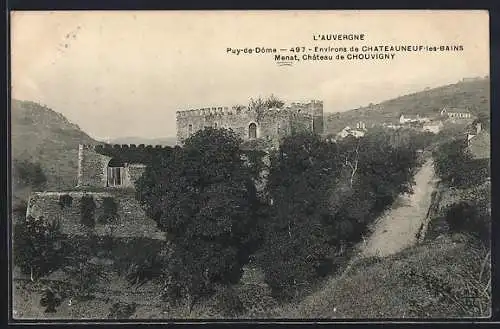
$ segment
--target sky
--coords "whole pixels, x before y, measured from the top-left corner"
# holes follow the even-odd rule
[[[129,136],[149,138],[175,136],[175,111],[184,109],[240,104],[247,104],[250,98],[273,94],[286,101],[324,100],[324,112],[340,112],[432,87],[453,83],[465,77],[489,75],[489,24],[487,11],[285,11],[142,11],[16,12],[11,13],[11,98],[39,102],[64,115],[94,138],[115,138]],[[376,60],[310,61],[293,62],[292,66],[278,66],[272,54],[231,54],[226,48],[255,48],[328,47],[375,46],[379,45],[462,45],[463,51],[441,52],[397,52],[394,59]],[[364,40],[322,41],[313,39],[313,35],[364,34]]]

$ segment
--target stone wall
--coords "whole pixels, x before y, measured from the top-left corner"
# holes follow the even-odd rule
[[[142,164],[131,164],[127,166],[129,178],[129,181],[131,185],[134,185],[137,180],[141,177],[144,172],[146,168],[146,166]]]
[[[255,123],[257,127],[257,138],[266,138],[273,139],[282,137],[292,133],[293,127],[298,125],[303,129],[307,129],[319,134],[323,134],[323,103],[320,101],[312,101],[308,103],[294,103],[282,109],[271,108],[265,110],[259,114],[255,111],[245,107],[241,108],[234,107],[230,108],[226,106],[188,110],[189,111],[177,111],[176,115],[177,127],[177,142],[181,143],[192,134],[207,127],[220,128],[229,128],[236,132],[243,140],[249,140],[249,127],[251,123]]]
[[[108,165],[112,157],[101,153],[97,150],[97,146],[93,145],[79,145],[78,160],[78,170],[77,179],[79,188],[92,187],[102,188],[107,187]],[[129,163],[125,162],[123,165],[122,176],[122,185],[114,188],[133,188],[137,179],[141,176],[145,169],[145,164]],[[138,149],[145,149],[144,147]]]
[[[63,233],[70,235],[86,235],[92,231],[98,235],[111,235],[118,238],[137,237],[156,239],[164,239],[164,233],[157,229],[157,225],[152,219],[148,218],[139,203],[134,196],[134,192],[120,190],[101,192],[82,192],[78,191],[64,192],[36,192],[31,194],[26,215],[36,218],[42,217],[46,220],[59,220],[61,227]],[[89,228],[81,223],[81,213],[80,209],[81,201],[84,196],[91,196],[94,200],[96,206],[94,215],[95,227]],[[117,205],[117,217],[109,223],[102,223],[98,220],[104,213],[103,202],[105,198],[113,198]],[[60,198],[64,195],[69,195],[72,199],[71,204],[61,205]]]
[[[95,151],[95,147],[92,145],[79,145],[78,162],[78,186],[81,187],[85,186],[104,187],[107,185],[107,167],[111,157],[100,154]]]

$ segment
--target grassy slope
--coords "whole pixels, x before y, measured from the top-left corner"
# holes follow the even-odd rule
[[[377,318],[454,317],[467,316],[472,317],[489,315],[490,310],[484,302],[482,311],[471,312],[472,308],[463,311],[458,303],[453,302],[449,297],[441,296],[421,282],[411,279],[408,273],[412,270],[420,275],[425,274],[437,275],[448,280],[453,288],[454,294],[462,288],[466,280],[474,281],[474,276],[480,273],[480,253],[462,241],[445,236],[439,238],[422,245],[410,248],[398,254],[382,260],[375,258],[365,259],[355,266],[343,277],[336,276],[331,278],[315,293],[306,298],[298,304],[280,308],[275,311],[277,317],[284,318]],[[467,303],[463,299],[459,299],[459,303]]]
[[[476,115],[480,113],[489,115],[490,109],[489,99],[490,95],[489,79],[482,79],[477,81],[463,82],[431,89],[407,95],[386,101],[376,105],[364,107],[344,112],[332,113],[327,113],[325,121],[325,129],[327,133],[337,133],[346,126],[355,127],[357,121],[365,121],[367,128],[374,124],[379,124],[383,122],[397,122],[401,113],[418,114],[425,116],[435,116],[444,107],[450,107],[467,108]]]
[[[82,143],[87,144],[96,142],[81,130],[78,126],[69,122],[64,116],[48,108],[32,102],[13,100],[11,108],[11,151],[13,160],[29,160],[35,162],[40,162],[48,180],[47,185],[47,190],[58,190],[72,187],[76,185],[78,158],[78,144]],[[14,202],[19,199],[26,198],[29,193],[29,188],[22,188],[13,186]]]

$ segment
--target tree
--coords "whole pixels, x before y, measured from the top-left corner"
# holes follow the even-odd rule
[[[334,185],[340,167],[335,159],[336,145],[322,142],[319,137],[311,134],[298,134],[284,139],[278,152],[272,156],[268,187],[268,193],[272,200],[272,208],[268,219],[265,224],[265,236],[263,245],[256,256],[257,261],[263,269],[266,281],[277,295],[284,298],[289,298],[297,296],[298,292],[307,286],[316,278],[327,272],[332,262],[330,256],[335,248],[334,244],[327,228],[330,211],[327,200],[330,190]]]
[[[47,179],[41,166],[40,163],[35,163],[28,160],[14,160],[13,167],[13,176],[17,184],[21,186],[29,186],[36,189],[41,189],[46,185]]]
[[[249,102],[248,108],[252,111],[256,112],[257,114],[257,119],[260,120],[264,112],[271,108],[279,108],[281,109],[284,105],[285,103],[277,97],[276,96],[272,94],[272,95],[266,98],[265,99],[261,97],[255,98],[251,98]]]
[[[471,162],[472,156],[468,151],[464,140],[456,139],[440,145],[433,154],[435,168],[436,172],[443,182],[452,186],[458,186],[462,185],[469,180],[468,178],[471,174],[466,165]]]
[[[264,102],[267,108],[281,108],[283,107],[285,103],[280,99],[273,94],[270,95]]]
[[[188,296],[190,307],[201,296],[213,292],[214,285],[218,283],[225,284],[239,280],[242,266],[247,262],[249,254],[248,246],[252,243],[252,233],[256,226],[252,215],[257,209],[256,191],[251,180],[252,176],[243,162],[240,147],[241,140],[230,130],[207,128],[196,133],[186,140],[183,148],[176,148],[166,157],[161,156],[149,166],[137,183],[138,197],[148,215],[155,220],[160,228],[168,233],[173,243],[172,261],[167,264],[166,287],[172,296]]]
[[[14,262],[24,274],[30,274],[32,280],[51,273],[65,264],[66,259],[64,251],[64,236],[61,232],[59,223],[56,221],[49,221],[41,217],[37,219],[29,216],[26,220],[18,224],[14,228],[13,246]]]

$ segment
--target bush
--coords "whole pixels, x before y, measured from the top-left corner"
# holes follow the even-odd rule
[[[107,280],[108,278],[102,265],[91,262],[85,254],[76,259],[69,265],[63,268],[63,270],[70,278],[74,283],[74,289],[72,292],[75,297],[81,300],[86,300],[94,298],[94,295],[97,283],[101,280]]]
[[[488,205],[462,201],[448,207],[445,217],[451,232],[463,232],[472,234],[476,236],[488,246],[491,234],[491,216],[487,208]]]
[[[14,226],[13,248],[14,260],[14,264],[20,267],[22,273],[29,274],[35,279],[48,274],[62,267],[67,262],[64,245],[64,236],[61,232],[59,222],[46,220],[42,217],[36,219],[30,216],[24,221]]]
[[[103,209],[103,213],[98,219],[101,224],[111,223],[112,222],[117,218],[118,206],[114,198],[110,197],[106,197],[103,199],[103,203],[102,205]]]
[[[272,297],[272,293],[270,288],[265,284],[242,284],[236,288],[238,293],[239,299],[243,305],[245,312],[245,317],[256,318],[265,318],[271,315],[272,310],[278,305],[277,301]]]
[[[229,286],[217,286],[213,298],[215,302],[216,309],[225,317],[236,317],[242,314],[245,310],[244,306],[242,302],[239,297],[238,293],[233,287]]]
[[[41,293],[40,306],[41,306],[46,308],[44,312],[47,313],[55,313],[56,311],[56,307],[61,305],[61,301],[62,299],[60,295],[51,288],[47,286],[47,288],[43,290],[42,295]]]
[[[408,136],[409,142],[404,142],[404,136],[392,136],[382,132],[373,132],[360,139],[347,138],[334,144],[322,141],[318,136],[307,134],[299,134],[285,138],[281,144],[279,151],[271,156],[271,165],[267,190],[272,202],[268,216],[264,224],[264,244],[255,257],[265,273],[266,281],[272,289],[274,295],[280,298],[288,299],[300,296],[302,291],[310,289],[316,280],[334,271],[339,265],[339,253],[347,247],[359,241],[371,222],[391,204],[401,192],[410,192],[413,178],[413,170],[417,165],[416,144]],[[422,146],[429,142],[421,141]]]
[[[69,194],[62,194],[64,195],[60,195],[59,200],[59,204],[61,208],[62,209],[64,209],[66,207],[71,207],[73,199]]]
[[[227,284],[237,282],[241,274],[241,268],[247,261],[249,255],[248,246],[253,243],[256,223],[253,219],[253,213],[256,209],[257,199],[250,171],[244,164],[242,160],[243,153],[240,149],[241,140],[232,132],[224,129],[207,128],[196,133],[186,140],[183,148],[174,148],[172,152],[160,157],[149,166],[136,184],[139,199],[149,216],[156,221],[160,229],[170,233],[173,246],[172,260],[167,265],[167,292],[175,298],[189,297],[191,307],[198,297],[213,293],[215,284]]]
[[[41,163],[34,163],[27,160],[14,160],[13,167],[13,172],[14,182],[19,185],[32,187],[36,189],[41,189],[46,185],[47,179],[45,174],[40,164]]]
[[[96,205],[94,200],[92,196],[90,195],[86,195],[82,197],[80,205],[81,219],[81,224],[91,228],[95,227],[95,213]]]
[[[108,319],[127,319],[131,317],[135,312],[137,305],[136,303],[130,303],[117,302],[112,305],[109,312]]]
[[[490,175],[489,159],[474,159],[470,153],[465,142],[459,139],[440,145],[433,154],[435,169],[442,182],[452,187],[463,188],[470,188],[478,185],[484,182]]]

